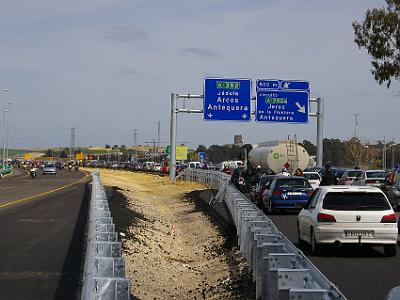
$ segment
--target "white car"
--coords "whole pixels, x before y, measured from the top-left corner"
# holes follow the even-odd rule
[[[379,188],[364,186],[325,186],[317,188],[297,217],[297,226],[299,244],[307,243],[311,245],[312,254],[320,255],[323,245],[359,244],[372,245],[383,245],[384,254],[387,256],[396,256],[398,230],[396,222],[396,216],[388,200],[385,195]]]
[[[362,171],[352,183],[352,185],[365,186],[370,186],[381,187],[384,183],[385,179],[387,175],[387,172],[383,170],[365,170],[367,171]]]
[[[321,181],[322,180],[320,174],[316,172],[304,172],[303,175],[303,177],[307,179],[311,185],[314,190],[318,187]]]

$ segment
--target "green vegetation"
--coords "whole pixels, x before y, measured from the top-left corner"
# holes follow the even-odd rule
[[[361,48],[365,48],[372,57],[372,73],[376,81],[380,84],[386,82],[387,87],[389,88],[393,79],[400,80],[400,0],[386,0],[387,7],[381,8],[375,8],[366,12],[365,17],[362,23],[356,21],[352,24],[355,34],[355,43]]]

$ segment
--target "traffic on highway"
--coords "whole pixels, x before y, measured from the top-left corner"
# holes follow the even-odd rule
[[[400,300],[400,136],[397,123],[400,107],[400,0],[275,1],[215,0],[189,1],[152,1],[138,0],[64,1],[39,0],[35,1],[2,1],[0,13],[0,237],[0,299],[163,300],[231,299],[236,300]]]

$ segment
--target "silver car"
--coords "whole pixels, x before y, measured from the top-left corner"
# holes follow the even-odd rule
[[[362,170],[352,169],[350,170],[346,170],[338,180],[338,184],[341,185],[351,185],[354,180],[360,175],[361,175],[363,171]]]
[[[53,164],[46,164],[43,168],[42,173],[45,174],[56,174],[56,166]]]
[[[352,183],[352,185],[365,186],[369,186],[382,187],[384,184],[385,179],[387,175],[387,172],[383,170],[366,170],[361,172]]]

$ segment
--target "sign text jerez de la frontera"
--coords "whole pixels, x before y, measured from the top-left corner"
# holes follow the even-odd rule
[[[256,122],[300,123],[308,123],[309,101],[309,81],[304,81],[272,80],[268,79],[266,80],[257,80],[256,90],[257,94],[256,101]]]

